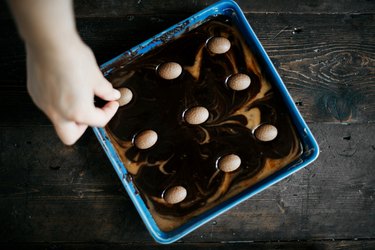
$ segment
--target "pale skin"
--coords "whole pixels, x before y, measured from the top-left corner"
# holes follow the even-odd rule
[[[117,101],[120,97],[120,92],[114,88],[103,76],[96,62],[93,52],[81,39],[76,29],[75,25],[72,0],[9,0],[8,2],[16,21],[21,36],[25,43],[27,58],[27,89],[33,101],[49,118],[53,124],[57,134],[63,143],[67,145],[72,145],[78,140],[89,126],[102,127],[106,125],[116,112],[119,106]],[[103,107],[98,109],[94,104],[94,95],[109,102]]]

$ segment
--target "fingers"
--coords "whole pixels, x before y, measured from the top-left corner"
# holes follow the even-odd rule
[[[86,124],[90,126],[99,127],[104,127],[110,120],[115,114],[119,107],[119,103],[115,101],[111,101],[101,108],[98,108],[93,105],[90,109],[83,113],[81,119],[80,118],[80,123],[82,123]]]
[[[88,126],[103,127],[106,125],[115,114],[119,106],[118,102],[114,101],[119,99],[121,95],[119,91],[113,88],[111,84],[102,76],[98,84],[94,85],[94,94],[104,100],[109,101],[106,105],[101,108],[95,107],[93,103],[89,103],[87,107],[83,108],[84,105],[79,108],[77,107],[76,112],[71,115],[66,117],[61,114],[49,115],[54,124],[56,132],[59,137],[64,144],[69,145],[73,145],[83,134],[88,127]]]
[[[101,79],[98,84],[95,85],[94,90],[95,95],[106,101],[111,101],[118,100],[121,96],[120,92],[116,89],[113,88],[112,84],[107,81],[104,77],[102,77],[102,81]]]
[[[67,145],[73,145],[83,134],[84,133],[88,126],[83,124],[77,124],[76,122],[64,120],[61,120],[54,122],[55,129],[57,134],[63,143]]]
[[[53,123],[57,134],[63,143],[67,145],[73,145],[83,134],[88,127],[89,126],[102,127],[106,125],[109,121],[115,114],[119,106],[118,102],[112,101],[107,103],[104,107],[100,108],[96,108],[95,106],[92,106],[92,109],[87,111],[83,113],[79,123],[77,121],[64,119],[65,118],[57,118],[53,119]]]

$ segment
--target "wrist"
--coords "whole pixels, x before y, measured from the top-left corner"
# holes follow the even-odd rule
[[[49,33],[48,35],[40,35],[36,37],[29,37],[25,36],[24,39],[27,48],[35,51],[39,50],[48,51],[55,51],[68,48],[74,44],[83,43],[76,29],[67,29],[67,30]]]
[[[75,51],[75,48],[79,48],[81,47],[86,46],[76,31],[70,33],[66,33],[62,36],[58,35],[50,38],[46,38],[46,39],[42,41],[38,40],[25,40],[25,42],[27,53],[31,53],[36,54],[40,56],[59,56],[65,57]]]

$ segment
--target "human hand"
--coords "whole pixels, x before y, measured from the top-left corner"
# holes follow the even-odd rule
[[[106,125],[116,112],[119,106],[118,102],[114,101],[120,98],[120,92],[114,89],[110,83],[104,78],[97,64],[94,56],[90,48],[85,45],[77,35],[68,39],[64,39],[64,43],[60,44],[56,44],[52,47],[46,48],[42,46],[34,46],[26,43],[27,59],[27,86],[29,94],[34,102],[49,118],[52,122],[58,135],[64,144],[70,145],[74,144],[82,135],[89,126],[93,126],[102,127]],[[94,106],[94,95],[109,102],[104,107],[98,108]]]

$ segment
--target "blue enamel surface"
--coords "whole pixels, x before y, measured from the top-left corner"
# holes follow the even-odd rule
[[[184,225],[170,232],[164,232],[159,229],[140,196],[137,193],[132,183],[126,180],[127,171],[103,128],[93,128],[96,135],[120,179],[136,208],[147,228],[157,242],[165,244],[171,243],[179,239],[215,217],[221,214],[245,200],[263,190],[276,183],[312,162],[318,157],[319,149],[317,144],[309,129],[300,114],[275,68],[246,19],[239,7],[235,2],[228,0],[224,0],[216,3],[164,31],[135,47],[111,60],[101,66],[102,71],[106,75],[119,65],[125,61],[129,61],[129,56],[140,55],[146,53],[161,44],[161,41],[156,38],[160,37],[169,40],[174,38],[202,23],[208,17],[219,14],[231,16],[247,40],[248,44],[257,56],[259,62],[263,67],[266,73],[280,92],[289,110],[293,121],[296,126],[304,148],[304,153],[297,161],[284,168],[236,196],[226,201],[218,206],[191,220]],[[181,25],[189,21],[189,25],[187,27]],[[179,29],[175,29],[180,26],[184,27]]]

